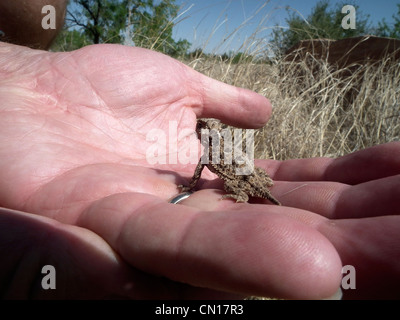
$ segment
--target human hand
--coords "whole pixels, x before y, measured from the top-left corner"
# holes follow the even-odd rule
[[[0,165],[1,187],[0,197],[3,206],[45,216],[61,222],[81,227],[76,229],[103,238],[108,247],[132,266],[142,271],[199,287],[245,295],[278,296],[288,298],[320,298],[334,294],[340,283],[342,261],[322,226],[330,222],[314,213],[322,211],[317,195],[320,185],[277,181],[272,193],[287,207],[268,206],[257,204],[236,204],[229,200],[219,201],[221,193],[214,189],[200,190],[179,205],[168,204],[167,200],[178,192],[176,186],[183,182],[181,176],[190,177],[195,166],[177,164],[149,165],[145,152],[152,143],[145,138],[149,130],[156,128],[168,133],[169,120],[177,120],[178,130],[194,129],[196,117],[215,117],[235,126],[258,127],[265,123],[271,111],[268,101],[255,93],[225,85],[201,75],[174,60],[160,54],[141,49],[107,45],[87,47],[71,53],[48,53],[5,45],[0,48],[7,58],[0,68],[2,77],[0,85],[2,105]],[[293,181],[293,171],[282,173],[288,162],[278,163],[269,161],[262,163],[276,180]],[[199,297],[201,289],[182,290],[188,287],[169,283],[181,297]],[[185,147],[187,140],[178,140],[178,151]],[[141,297],[138,293],[127,290],[126,296]],[[209,181],[208,186],[214,187],[219,185]],[[205,180],[214,178],[209,173]],[[337,186],[327,181],[326,186]],[[340,194],[334,187],[333,194]],[[133,287],[137,278],[132,278]]]
[[[154,169],[146,162],[145,151],[149,144],[145,134],[152,128],[167,128],[168,119],[178,119],[180,127],[194,127],[196,113],[217,116],[239,105],[264,108],[257,120],[265,121],[270,111],[268,103],[264,98],[250,92],[226,86],[198,74],[174,60],[150,51],[119,46],[100,46],[87,48],[71,53],[53,54],[0,43],[1,64],[0,68],[1,114],[1,194],[2,206],[33,213],[54,219],[37,218],[3,208],[1,242],[9,245],[2,247],[2,256],[6,256],[10,264],[2,264],[1,276],[7,278],[19,257],[28,256],[19,267],[21,274],[37,278],[38,269],[29,267],[51,262],[58,266],[73,265],[56,276],[62,284],[78,283],[56,291],[52,296],[80,297],[124,296],[136,298],[151,297],[213,297],[211,290],[193,289],[154,277],[137,276],[138,271],[128,272],[126,262],[115,258],[121,244],[112,243],[113,249],[92,231],[64,224],[89,225],[98,217],[83,214],[98,207],[100,216],[106,208],[96,202],[104,201],[109,196],[128,196],[134,203],[134,208],[128,208],[130,202],[117,204],[115,215],[103,220],[101,228],[123,228],[119,224],[141,204],[144,194],[153,195],[163,203],[177,192],[176,184],[177,176],[167,165]],[[46,292],[28,289],[38,283],[26,283],[26,277],[13,277],[12,289],[3,295],[10,297],[26,297],[29,291],[36,293],[30,297],[44,297]],[[255,120],[248,110],[237,108],[234,114]],[[36,252],[40,261],[31,261],[32,252]],[[180,171],[189,173],[192,169],[181,165]],[[117,229],[109,241],[113,241],[122,230]],[[213,110],[209,106],[222,104],[221,110]],[[22,230],[31,230],[28,237],[23,236]],[[51,247],[47,241],[46,234],[51,234]],[[93,262],[84,258],[98,256]],[[219,293],[217,297],[232,296]],[[73,251],[68,247],[73,242]],[[127,240],[136,243],[134,238]]]

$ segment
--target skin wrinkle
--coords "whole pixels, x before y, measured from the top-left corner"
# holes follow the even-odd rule
[[[293,286],[286,287],[287,282],[288,277],[298,278],[300,276],[299,271],[304,270],[308,270],[309,266],[314,271],[312,277],[313,281],[307,281],[307,277],[304,278],[305,283],[312,288],[313,284],[320,284],[320,281],[324,281],[323,276],[329,268],[325,259],[324,251],[319,248],[314,247],[310,247],[308,242],[303,242],[304,238],[301,232],[297,233],[298,237],[294,237],[292,232],[292,241],[288,245],[295,242],[297,246],[300,242],[295,239],[299,239],[303,243],[302,248],[309,248],[307,256],[313,256],[315,259],[304,259],[304,267],[297,265],[293,272],[281,273],[276,274],[274,277],[282,280],[276,281],[281,284],[279,285],[281,290],[282,289],[288,293],[293,292]],[[330,239],[324,235],[324,225],[333,222],[326,218],[317,214],[311,215],[309,211],[302,210],[298,210],[298,213],[294,214],[283,212],[279,214],[286,215],[292,219],[298,220],[298,221],[319,231],[320,235],[328,240]],[[300,250],[293,250],[293,246],[286,251],[290,254],[293,254],[296,258],[296,252],[303,251],[304,253],[304,249]],[[306,287],[303,283],[301,290],[306,293]],[[326,296],[320,296],[318,299],[326,298]],[[341,278],[340,276],[338,279],[338,285]],[[289,255],[285,259],[290,260]],[[317,268],[320,272],[315,272]],[[286,297],[290,299],[292,297],[288,296]],[[279,229],[279,234],[282,232]],[[293,298],[298,299],[298,297],[294,297]],[[317,300],[317,297],[313,298]],[[278,230],[276,230],[277,234]]]
[[[154,226],[153,224],[147,232],[148,225],[142,225],[141,221],[148,221],[148,216],[160,210],[164,211],[169,207],[176,206],[171,204],[166,205],[158,201],[155,203],[143,203],[136,206],[133,214],[127,216],[127,217],[121,225],[123,225],[121,232],[116,241],[116,246],[121,252],[124,255],[126,249],[129,250],[133,250],[135,257],[137,252],[141,254],[142,248],[137,248],[137,243],[135,244],[135,248],[128,248],[122,244],[124,244],[127,238],[132,231],[130,230],[140,230],[140,233],[148,233],[148,231],[154,231]],[[153,273],[158,274],[156,270],[158,266],[154,270],[152,263],[149,266],[149,261],[145,260],[146,261],[139,261],[139,265],[136,261],[130,261],[140,269],[147,270],[152,270]],[[178,240],[171,251],[175,252],[176,258],[180,255],[179,248],[179,244],[182,243]],[[185,218],[191,214],[188,212],[184,212]],[[151,250],[154,250],[154,244],[151,244]],[[176,237],[178,233],[174,232],[174,237]],[[128,254],[131,252],[126,252],[127,256],[133,256]],[[194,208],[189,211],[196,211]],[[150,250],[147,247],[145,251]],[[146,248],[149,244],[145,244]],[[174,267],[179,267],[179,263],[178,265]],[[141,219],[143,215],[144,219]],[[169,256],[168,259],[172,259]],[[166,226],[162,226],[162,228]],[[165,245],[164,243],[161,245]]]
[[[208,117],[209,107],[208,105],[209,101],[207,89],[207,78],[204,78],[202,74],[197,80],[196,77],[191,78],[191,83],[187,84],[189,88],[186,92],[192,92],[194,93],[190,96],[195,98],[194,102],[191,103],[190,106],[193,111],[196,115],[197,118],[202,117]]]
[[[64,65],[64,63],[70,65],[70,70],[76,70],[80,68],[79,58],[79,54],[74,54],[66,52],[65,51],[65,55],[57,54],[53,55],[52,63],[51,67],[56,71],[57,75],[56,80],[57,78],[57,83],[64,82],[62,88],[53,92],[57,95],[57,100],[58,98],[61,105],[63,104],[61,102],[65,102],[68,108],[69,102],[64,100],[64,91],[68,84],[74,83],[68,75],[73,74],[67,74],[64,69],[59,67]],[[61,79],[66,79],[62,82]]]
[[[261,118],[254,114],[255,118],[253,122],[252,120],[252,124],[251,129],[255,129],[262,128],[267,122],[271,116],[271,111],[270,111],[266,113],[265,113],[263,118]],[[248,106],[245,102],[246,100],[243,92],[238,90],[238,103],[239,105],[243,105],[244,108],[250,115],[251,111],[251,107]]]
[[[80,81],[83,86],[90,89],[90,91],[86,91],[86,94],[90,93],[91,97],[96,99],[96,104],[93,100],[90,104],[80,104],[79,101],[72,101],[69,99],[62,99],[58,98],[63,96],[62,92],[71,85],[75,86],[76,83],[71,81],[65,71],[60,70],[58,62],[56,56],[52,56],[53,58],[51,61],[52,67],[58,73],[52,77],[58,80],[55,83],[55,85],[63,84],[62,89],[50,90],[59,95],[54,98],[59,100],[59,104],[56,106],[59,108],[64,104],[67,106],[66,110],[71,113],[83,119],[94,125],[94,121],[90,121],[90,119],[86,119],[88,114],[87,112],[82,118],[81,110],[85,111],[86,109],[90,109],[94,110],[103,114],[107,111],[110,111],[110,109],[105,107],[108,105],[105,102],[101,97],[94,86],[92,81],[87,77],[86,73],[81,73]],[[80,67],[81,64],[76,60],[76,55],[71,55],[61,60],[69,59],[67,61],[68,64],[75,63],[72,65],[70,71]],[[49,88],[48,83],[44,83],[43,88],[44,92],[47,92]],[[76,95],[72,97],[76,100]],[[99,105],[101,107],[99,110]]]
[[[342,201],[338,201],[334,218],[343,218],[344,215],[349,218],[373,216],[377,217],[387,215],[393,215],[393,205],[400,202],[398,197],[390,192],[392,190],[398,190],[400,185],[400,175],[392,176],[388,178],[379,179],[372,181],[361,183],[355,186],[345,193],[341,194]],[[381,183],[382,187],[377,190],[375,186],[380,180],[386,183]],[[362,204],[355,203],[352,201],[355,197]],[[385,204],[392,204],[388,206]]]
[[[11,77],[17,78],[22,76],[26,79],[30,79],[28,83],[32,83],[33,85],[27,87],[27,89],[32,89],[30,90],[35,91],[39,88],[38,84],[38,80],[43,73],[49,73],[53,74],[53,71],[47,66],[51,66],[52,62],[51,58],[42,54],[37,54],[34,59],[29,59],[18,66],[18,68],[12,73]]]
[[[340,202],[341,195],[345,194],[351,186],[346,186],[338,183],[330,184],[330,188],[326,189],[322,194],[319,189],[318,184],[311,187],[315,189],[315,197],[311,196],[310,202],[314,199],[318,199],[319,206],[313,206],[312,211],[327,216],[332,217],[335,213],[337,211],[337,207]],[[311,212],[311,208],[310,209]]]
[[[75,112],[77,110],[75,107],[73,113],[67,116],[78,117],[83,123],[87,123],[91,127],[97,130],[103,135],[107,136],[111,140],[117,142],[115,138],[111,133],[107,133],[107,126],[103,126],[97,125],[95,120],[91,121],[87,116],[88,115],[87,111],[83,117]],[[124,130],[120,129],[115,126],[110,126],[114,131],[116,130],[120,132],[125,134],[129,129],[123,121],[119,119],[119,123],[126,129]],[[67,126],[71,126],[71,122],[70,119],[65,120],[64,119],[58,119],[55,121],[59,121]],[[71,139],[71,141],[77,141],[75,138],[70,137],[63,135],[63,139]],[[73,125],[74,129],[82,130],[82,127],[78,127],[77,125]],[[93,110],[97,113],[103,114],[104,113],[93,108]],[[99,149],[104,150],[104,144],[100,148],[100,145],[95,148]],[[78,142],[82,145],[88,143],[81,140]],[[116,152],[110,150],[108,152]],[[93,148],[92,143],[90,148]],[[56,125],[52,127],[57,127]],[[85,109],[86,107],[82,108]]]
[[[45,69],[38,67],[34,67],[34,65],[39,65],[44,62],[41,60],[47,60],[44,64],[52,64],[52,60],[48,58],[40,58],[31,64],[33,65],[28,67],[24,66],[20,71],[24,73],[24,79],[29,79],[28,85],[24,86],[26,89],[31,91],[31,94],[34,94],[36,100],[36,95],[40,95],[41,104],[35,103],[34,108],[31,110],[36,113],[44,111],[45,109],[50,110],[54,110],[60,107],[58,103],[58,97],[56,96],[57,90],[53,90],[55,82],[47,83],[42,86],[43,79],[51,78],[55,77],[55,71],[50,68]],[[52,91],[52,94],[48,93]]]
[[[200,212],[198,212],[194,211],[196,212],[191,212],[192,216],[192,218],[186,223],[185,227],[181,230],[179,238],[176,242],[175,249],[174,247],[175,255],[173,258],[177,263],[179,267],[182,263],[182,261],[185,261],[185,256],[182,254],[185,253],[185,249],[184,251],[186,239],[187,239],[191,237],[191,230],[198,217],[199,214],[203,214]],[[180,266],[179,269],[183,269]],[[185,265],[185,263],[182,264]],[[193,211],[195,210],[190,210]]]
[[[170,207],[174,206],[174,209],[180,211],[174,213],[185,215],[185,226],[180,225],[179,231],[180,232],[178,237],[176,232],[174,233],[173,248],[170,252],[174,252],[174,256],[169,255],[167,258],[168,262],[168,269],[172,269],[168,272],[170,279],[183,281],[181,279],[186,277],[181,275],[187,271],[180,266],[183,261],[183,265],[188,265],[184,258],[188,253],[185,243],[187,243],[189,238],[193,238],[192,229],[198,217],[203,214],[196,209],[186,207],[180,207],[176,208],[175,205],[169,204],[166,206],[162,203],[157,203],[150,206],[140,206],[134,215],[131,216],[132,222],[127,221],[123,226],[128,229],[131,224],[135,225],[135,229],[140,229],[140,232],[147,232],[147,226],[143,226],[139,224],[140,215],[144,215],[147,219],[148,212],[153,212],[169,210]],[[159,266],[157,265],[156,269],[153,268],[153,263],[146,260],[143,265],[140,263],[139,268],[143,266],[147,269],[153,270],[152,273],[158,274],[157,270]],[[174,274],[176,274],[176,268],[180,269],[179,276],[179,278],[174,278]],[[158,251],[158,244],[155,248],[152,243],[152,250],[157,249]],[[192,220],[187,218],[192,214]],[[171,248],[171,243],[169,243],[169,248]],[[121,233],[126,236],[125,232]],[[151,226],[151,230],[155,227]],[[164,242],[161,246],[165,246]],[[123,241],[121,239],[117,242]],[[196,262],[196,269],[198,266]],[[182,212],[183,209],[186,212]],[[150,249],[147,248],[146,251]]]
[[[92,211],[95,210],[97,205],[101,204],[101,209],[106,211],[110,211],[112,215],[115,210],[115,206],[112,205],[106,206],[103,203],[107,204],[107,198],[119,196],[129,195],[129,193],[121,193],[120,195],[112,194],[107,197],[105,197],[93,202],[91,206],[87,209],[85,209],[83,214],[79,217],[78,221],[78,225],[83,227],[87,227],[88,223],[91,219],[91,215],[96,214]],[[124,230],[129,220],[135,217],[134,215],[125,214],[124,218],[119,220],[119,225],[116,229],[121,231],[116,233],[114,232],[111,234],[117,237],[110,237],[111,233],[107,233],[107,235],[105,238],[113,244],[115,248],[120,251],[124,247],[120,244],[124,241],[121,240],[125,233]],[[140,208],[147,204],[144,204],[137,207]],[[113,202],[110,203],[113,204]]]
[[[62,204],[65,203],[66,191],[70,196],[71,190],[76,190],[78,185],[83,183],[75,179],[73,181],[73,185],[69,184],[60,195],[62,199],[57,198],[57,202],[56,203],[58,207],[55,207],[53,203],[51,203],[51,207],[46,208],[42,205],[39,213],[48,217],[55,219],[60,219],[58,213],[62,213],[66,210],[66,206]],[[77,167],[66,171],[57,175],[50,181],[44,184],[39,188],[33,191],[31,195],[27,198],[21,210],[25,211],[29,208],[34,208],[35,198],[42,192],[48,193],[45,191],[50,186],[58,181],[63,180],[67,177],[74,173],[75,170],[81,169],[81,167]],[[82,199],[71,202],[69,207],[76,207],[76,203],[81,203],[86,204],[94,199],[90,198],[84,200]],[[49,205],[49,203],[46,204]]]
[[[199,269],[202,261],[198,259],[202,257],[197,254],[202,254],[204,249],[203,250],[204,243],[202,244],[202,248],[200,252],[196,252],[187,245],[193,242],[193,235],[197,234],[197,232],[192,232],[196,230],[197,223],[199,219],[203,218],[202,215],[210,213],[198,211],[193,213],[192,218],[186,223],[184,228],[181,230],[179,238],[176,242],[175,249],[175,256],[171,259],[176,261],[181,273],[180,277],[184,274],[183,278],[191,279],[190,273],[192,272],[190,267],[185,268],[187,269],[182,269],[181,264],[188,264],[188,262],[185,263],[185,255],[187,261],[187,256],[189,252],[193,259],[191,265],[192,263],[195,269]],[[195,285],[198,286],[203,287],[205,284],[202,276],[196,279]],[[225,289],[222,287],[218,287],[214,282],[214,289]],[[203,267],[208,268],[209,261]],[[214,275],[219,271],[214,270]],[[216,214],[215,212],[212,214]]]
[[[66,175],[71,171],[69,170],[59,175],[54,175],[52,179],[47,182],[40,185],[35,189],[32,190],[32,192],[27,198],[22,201],[23,205],[19,210],[29,212],[28,208],[31,208],[31,203],[35,203],[35,197],[44,189],[48,188],[48,185],[55,181],[56,180],[58,180],[64,176],[62,175]],[[65,208],[63,204],[65,203],[65,195],[66,194],[62,193],[62,200],[57,202],[60,206],[57,208],[49,208],[53,213],[49,214],[50,212],[44,208],[42,207],[38,213],[54,219],[57,215],[57,213],[61,212],[66,209]]]
[[[400,166],[400,152],[391,146],[400,145],[400,142],[395,141],[390,143],[375,146],[371,147],[371,150],[379,150],[379,152],[370,153],[368,149],[360,150],[354,153],[343,156],[333,160],[324,172],[324,179],[328,180],[333,179],[340,182],[354,185],[371,180],[380,179],[391,176],[398,173],[397,167],[398,169]],[[361,166],[354,167],[354,163],[363,164]],[[349,161],[350,158],[353,161]]]
[[[302,272],[310,270],[311,268],[314,270],[313,281],[309,285],[318,281],[317,278],[319,276],[329,267],[324,260],[324,254],[320,249],[315,247],[309,240],[305,241],[303,234],[300,228],[294,234],[293,230],[288,230],[285,228],[275,229],[269,230],[269,237],[274,239],[275,242],[286,244],[282,247],[276,250],[280,253],[284,253],[286,259],[291,260],[290,256],[293,256],[292,260],[297,261],[296,265],[293,265],[293,270],[286,272],[284,276],[282,273],[278,272],[273,276],[277,283],[280,283],[283,288],[287,282],[287,277],[297,278],[297,282],[306,281],[307,283],[307,277],[301,280],[300,281]],[[302,252],[304,258],[300,260],[297,256],[297,252]],[[286,291],[290,292],[292,288],[288,287]],[[283,239],[280,241],[275,239]],[[290,238],[290,242],[286,240]],[[275,270],[279,271],[279,267]]]
[[[91,149],[92,151],[90,154],[94,154],[92,150],[104,152],[104,148],[100,148],[100,146],[93,146],[93,144],[89,144],[85,141],[81,140],[77,140],[74,136],[68,136],[64,134],[65,129],[58,132],[56,132],[53,130],[61,127],[56,122],[60,122],[64,124],[68,127],[71,127],[70,122],[65,121],[61,121],[57,119],[55,124],[51,123],[51,131],[54,131],[53,135],[54,139],[53,140],[55,144],[60,146],[60,148],[65,148],[65,142],[68,141],[69,146],[73,147],[73,145],[78,143],[81,147],[82,150],[87,150]],[[36,129],[24,134],[24,137],[28,137],[28,134],[32,136],[35,132],[39,132],[44,129],[49,127],[50,120],[46,123],[43,123],[41,127],[37,128]],[[79,165],[75,163],[69,162],[71,164],[64,169],[68,170],[72,170],[78,167]],[[63,145],[57,143],[57,136],[63,140]],[[45,141],[40,143],[47,145],[53,142],[50,141]],[[113,154],[109,150],[111,158],[117,159],[114,154]],[[82,129],[78,127],[74,126],[76,129]],[[88,164],[92,164],[92,161],[89,161]],[[34,147],[37,148],[37,142]],[[96,158],[97,162],[98,160],[97,156]],[[54,120],[52,118],[52,123]],[[76,146],[73,148],[76,149]]]
[[[188,107],[195,113],[197,117],[201,117],[205,111],[205,105],[206,101],[205,99],[206,95],[204,83],[204,78],[202,77],[197,78],[195,77],[191,78],[189,72],[185,68],[183,70],[191,80],[189,82],[185,82],[186,86],[185,87],[185,91],[187,94],[185,99],[190,100],[186,103],[184,105]],[[190,72],[194,72],[191,70],[190,68]],[[184,89],[179,89],[182,90]]]

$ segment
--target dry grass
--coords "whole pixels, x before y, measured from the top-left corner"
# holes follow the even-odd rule
[[[334,157],[342,155],[377,144],[400,140],[400,63],[388,59],[373,65],[359,65],[347,70],[348,76],[343,78],[343,72],[335,69],[324,61],[313,61],[318,67],[311,70],[304,61],[294,62],[277,61],[271,65],[263,63],[245,62],[236,64],[215,59],[200,58],[188,63],[193,68],[211,77],[230,84],[254,90],[270,99],[273,105],[273,115],[267,125],[256,133],[256,158],[289,159],[325,156]]]

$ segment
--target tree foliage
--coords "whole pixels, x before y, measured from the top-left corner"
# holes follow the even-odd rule
[[[83,33],[78,31],[79,30],[69,30],[65,27],[59,34],[56,38],[54,42],[52,43],[51,50],[54,51],[71,51],[85,46],[91,44]]]
[[[391,26],[387,23],[385,19],[378,23],[377,33],[379,36],[386,37],[396,38],[400,39],[400,2],[398,5],[397,3],[398,9],[397,15],[393,15],[394,22],[392,26]]]
[[[172,55],[184,54],[190,46],[189,42],[185,40],[175,41],[172,36],[173,28],[175,24],[174,20],[178,14],[179,7],[175,4],[175,0],[158,1],[150,0],[71,0],[68,7],[66,22],[66,28],[58,38],[55,45],[56,50],[60,48],[70,50],[86,44],[133,42],[135,45],[160,51]],[[129,37],[132,39],[125,39]]]
[[[164,0],[157,4],[155,4],[153,0],[147,0],[145,6],[135,6],[135,12],[130,11],[128,20],[130,25],[133,29],[133,40],[135,44],[142,47],[154,49],[173,56],[186,52],[190,46],[190,43],[186,40],[175,41],[172,36],[173,28],[175,24],[174,20],[178,14],[179,6],[175,5],[175,0]],[[129,3],[136,2],[138,1],[130,0]]]
[[[339,3],[331,10],[328,0],[323,0],[318,2],[312,10],[311,14],[305,19],[297,14],[297,12],[291,12],[288,10],[289,17],[286,21],[288,25],[287,30],[277,26],[273,31],[273,38],[271,42],[273,45],[277,54],[280,54],[285,52],[299,41],[309,39],[320,39],[324,38],[336,40],[355,36],[364,35],[368,29],[368,16],[364,17],[357,5],[353,4],[356,9],[357,15],[357,22],[356,29],[342,29],[342,20],[346,14],[342,14],[342,9],[347,3]]]
[[[103,43],[120,43],[122,39],[121,38],[120,31],[125,28],[127,12],[127,0],[72,0],[69,6],[66,20],[70,27],[75,29],[77,26],[90,42],[94,44]]]

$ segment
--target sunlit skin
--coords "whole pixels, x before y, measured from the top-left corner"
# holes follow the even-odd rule
[[[169,120],[177,121],[178,130],[190,128],[194,131],[197,117],[213,117],[239,127],[261,127],[271,115],[271,105],[267,99],[253,92],[233,87],[208,78],[169,57],[142,49],[113,45],[90,46],[70,53],[51,53],[0,43],[0,200],[3,208],[0,218],[1,257],[0,278],[4,279],[14,271],[13,282],[1,293],[8,297],[44,297],[51,295],[67,298],[120,296],[134,298],[229,298],[249,295],[274,296],[286,298],[322,298],[332,295],[340,286],[342,265],[353,264],[357,271],[357,290],[345,292],[345,297],[397,297],[400,277],[399,224],[400,142],[381,145],[337,159],[320,158],[284,161],[258,160],[257,165],[265,168],[275,181],[272,194],[283,203],[281,207],[259,203],[236,204],[233,200],[221,200],[222,184],[210,173],[204,172],[200,190],[176,206],[166,201],[178,193],[177,185],[188,182],[196,165],[149,165],[144,154],[150,143],[145,134],[154,127],[168,132]],[[53,264],[57,270],[57,289],[46,293],[37,286],[38,266]],[[183,147],[187,140],[181,140],[177,146]],[[26,213],[15,213],[12,208]]]

